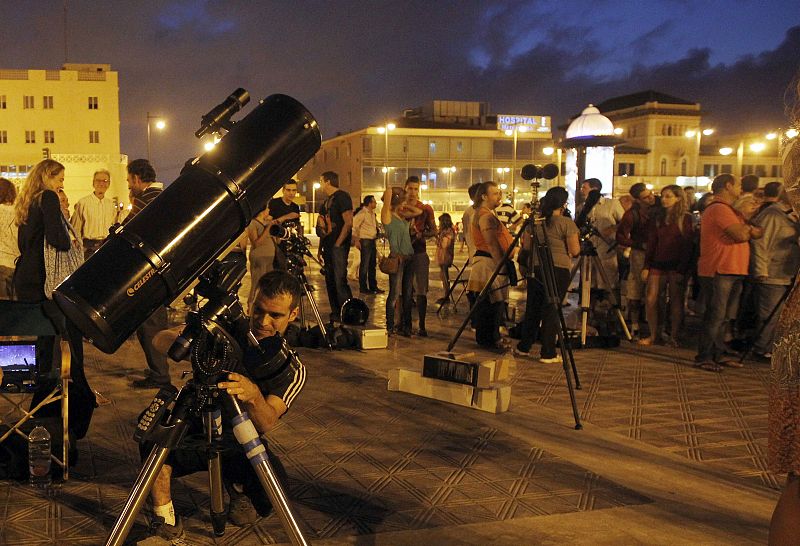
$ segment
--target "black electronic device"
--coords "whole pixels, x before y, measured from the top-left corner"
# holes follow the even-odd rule
[[[37,388],[38,380],[37,347],[35,341],[0,341],[0,369],[2,369],[2,379],[0,383],[0,391],[12,393],[23,393],[32,392]]]

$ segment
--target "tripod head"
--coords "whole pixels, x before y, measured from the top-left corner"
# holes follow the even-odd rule
[[[299,231],[299,226],[295,223],[288,222],[283,224],[274,224],[269,227],[269,234],[278,240],[278,246],[286,258],[287,271],[297,278],[303,278],[306,262],[304,257],[315,258],[310,250],[311,244],[310,240]]]

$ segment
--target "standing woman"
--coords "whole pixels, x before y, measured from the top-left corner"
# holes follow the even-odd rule
[[[771,363],[769,387],[768,440],[768,464],[771,471],[777,474],[787,474],[787,479],[771,519],[769,538],[769,545],[796,544],[800,533],[800,369],[797,358],[800,342],[800,279],[796,279],[795,284],[781,312],[777,327]],[[800,137],[796,136],[781,143],[785,190],[796,213],[800,211]],[[791,112],[791,127],[800,128],[800,80],[796,80],[794,102]]]
[[[573,258],[580,254],[579,230],[566,211],[568,196],[567,190],[562,187],[553,187],[547,191],[540,203],[540,212],[544,220],[544,229],[534,224],[538,241],[543,243],[546,230],[547,244],[552,254],[553,268],[558,296],[558,302],[562,302],[570,283],[570,274]],[[545,288],[543,284],[544,272],[538,261],[537,249],[531,248],[534,260],[532,278],[528,279],[526,309],[521,331],[521,339],[514,351],[515,355],[528,356],[537,335],[541,340],[540,363],[557,363],[563,361],[557,352],[556,343],[559,327],[558,309],[548,302]]]
[[[274,239],[269,234],[269,227],[272,222],[272,218],[269,214],[268,208],[265,206],[253,219],[247,229],[248,236],[250,243],[250,252],[249,256],[251,280],[251,287],[248,299],[248,312],[252,314],[252,307],[255,297],[259,279],[265,274],[273,270],[276,250]]]
[[[409,222],[404,215],[414,216],[420,214],[421,210],[405,203],[406,196],[403,188],[386,188],[382,199],[384,204],[381,213],[381,219],[390,248],[390,256],[400,258],[400,264],[397,272],[389,274],[389,292],[386,302],[386,318],[387,330],[391,333],[395,327],[395,305],[401,297],[401,323],[397,332],[406,337],[411,336],[411,321],[413,270],[413,263],[411,259],[414,251],[411,243],[410,228]]]
[[[646,315],[650,332],[649,337],[640,339],[639,344],[648,346],[655,344],[659,333],[659,313],[664,301],[665,287],[668,283],[671,333],[669,344],[677,347],[677,338],[683,318],[683,309],[685,278],[689,271],[693,247],[693,219],[688,209],[685,193],[681,187],[676,185],[669,185],[661,190],[661,207],[651,213],[642,279],[646,282]]]
[[[15,207],[15,218],[18,229],[18,243],[20,254],[14,276],[15,295],[19,301],[41,303],[43,311],[47,314],[69,342],[71,350],[71,376],[73,383],[69,398],[70,427],[78,439],[83,438],[88,430],[93,410],[96,404],[95,394],[89,386],[84,373],[82,333],[66,318],[44,292],[46,274],[44,255],[44,245],[45,241],[60,251],[68,251],[72,245],[79,245],[80,241],[72,240],[64,222],[59,193],[63,191],[65,170],[63,165],[51,159],[46,159],[37,164],[29,173],[17,199]],[[44,354],[42,362],[47,373],[52,362],[53,345],[43,348]],[[32,407],[43,399],[48,389],[40,388],[32,399]]]
[[[454,249],[456,234],[454,226],[451,217],[448,213],[443,213],[439,218],[439,227],[437,235],[437,248],[436,255],[437,263],[440,269],[440,277],[443,286],[444,294],[447,294],[450,285],[449,274],[449,268],[452,266],[454,258]],[[443,297],[436,303],[443,303],[446,299]]]
[[[13,291],[12,279],[15,267],[15,261],[19,254],[17,239],[17,227],[15,221],[14,203],[17,195],[16,188],[9,180],[0,177],[0,299],[11,299]]]

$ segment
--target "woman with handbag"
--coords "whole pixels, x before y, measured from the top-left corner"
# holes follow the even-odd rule
[[[70,390],[70,428],[78,439],[82,438],[88,430],[93,410],[97,403],[95,393],[90,387],[84,373],[82,333],[65,317],[51,300],[53,288],[83,262],[83,246],[62,214],[58,192],[63,190],[65,169],[63,165],[51,159],[46,159],[37,164],[28,174],[15,204],[15,222],[18,227],[18,244],[20,253],[14,275],[14,287],[17,300],[42,304],[42,308],[63,337],[68,340],[71,350],[71,376],[73,384]],[[43,348],[40,370],[40,376],[47,374],[52,366],[53,347],[52,342]],[[44,384],[34,395],[31,408],[49,392]],[[53,404],[44,407],[37,415],[42,416],[60,411],[60,406]]]
[[[382,199],[384,204],[381,213],[381,221],[384,227],[390,250],[389,256],[381,259],[381,270],[389,275],[389,292],[386,302],[386,315],[387,329],[391,335],[395,327],[395,304],[401,298],[401,324],[397,332],[408,338],[411,334],[411,315],[413,270],[410,258],[414,252],[411,243],[410,226],[404,215],[412,216],[422,213],[418,208],[405,204],[405,191],[400,188],[386,188]]]

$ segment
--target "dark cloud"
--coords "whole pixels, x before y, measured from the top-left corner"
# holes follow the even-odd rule
[[[153,155],[160,170],[173,178],[185,159],[201,149],[192,136],[201,116],[237,87],[246,87],[256,99],[278,91],[298,97],[315,114],[326,137],[399,115],[402,110],[436,99],[486,100],[495,111],[551,115],[558,126],[591,102],[650,88],[700,102],[720,130],[759,129],[781,124],[783,90],[797,69],[800,52],[800,26],[789,29],[780,45],[768,47],[752,39],[755,32],[704,26],[720,2],[696,3],[669,0],[645,3],[598,0],[576,10],[573,3],[544,3],[531,0],[435,2],[416,0],[400,2],[342,0],[338,2],[303,0],[290,2],[140,0],[136,2],[73,0],[67,3],[70,62],[105,62],[119,72],[122,151],[133,157],[144,155],[146,112],[162,114],[169,120],[168,131],[153,136]],[[0,37],[0,68],[54,68],[64,59],[63,1],[26,2],[6,0],[0,3],[0,19],[6,23]],[[755,43],[733,57],[710,37],[733,32]],[[767,26],[769,16],[753,3],[752,18]],[[788,8],[780,32],[800,19]],[[775,0],[790,7],[796,0]],[[726,14],[714,13],[715,24]],[[676,22],[676,12],[687,17]]]

